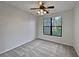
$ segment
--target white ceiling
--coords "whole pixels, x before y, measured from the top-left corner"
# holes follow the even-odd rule
[[[56,7],[53,9],[49,9],[49,14],[52,14],[54,12],[59,12],[71,9],[75,6],[76,2],[77,1],[45,1],[44,4],[45,2],[45,6],[50,6],[54,5]],[[5,3],[12,6],[16,7],[31,13],[35,15],[37,15],[37,10],[30,10],[30,8],[37,7],[38,7],[37,1],[4,1],[4,3]],[[53,10],[54,10],[54,11],[53,12]]]

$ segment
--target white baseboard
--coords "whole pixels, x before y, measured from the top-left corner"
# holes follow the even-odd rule
[[[0,52],[0,54],[4,53],[11,50],[16,48],[20,46],[30,42],[36,39],[33,39],[33,40],[26,42],[20,44],[11,48],[7,49],[4,50]]]

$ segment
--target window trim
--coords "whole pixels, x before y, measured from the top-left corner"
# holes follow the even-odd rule
[[[53,36],[62,37],[62,16],[61,17],[60,15],[61,19],[61,26],[52,26],[52,19],[53,21],[52,17],[49,17],[51,20],[50,24],[51,22],[51,26],[44,26],[44,18],[43,21],[43,33],[44,35],[48,35]],[[61,27],[61,35],[60,36],[56,35],[53,35],[52,32],[52,27]],[[44,27],[50,27],[50,34],[45,34],[44,31]],[[58,16],[55,16],[54,19],[55,20],[55,17],[60,17]]]

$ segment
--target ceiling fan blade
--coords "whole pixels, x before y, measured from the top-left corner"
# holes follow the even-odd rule
[[[39,9],[41,8],[30,8],[32,10]]]
[[[44,5],[43,1],[38,1],[39,6],[40,5]]]
[[[55,7],[54,6],[51,6],[47,7],[47,9],[51,9]]]

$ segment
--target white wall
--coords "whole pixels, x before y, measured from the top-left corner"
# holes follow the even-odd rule
[[[46,35],[43,35],[43,17],[40,16],[37,21],[37,38],[39,38],[51,41],[59,43],[68,45],[72,46],[72,40],[73,42],[72,34],[73,30],[72,32],[72,18],[73,14],[72,16],[72,10],[66,10],[68,11],[64,11],[59,13],[53,14],[56,16],[62,16],[62,37],[58,37]],[[51,16],[53,16],[52,14]]]
[[[24,11],[18,9],[11,6],[5,5],[7,4],[0,3],[0,53],[2,53],[9,50],[14,48],[23,44],[31,41],[35,39],[35,29],[36,21],[35,23],[36,18],[37,17],[33,16],[30,14]]]
[[[74,41],[73,40],[74,44],[73,44],[75,49],[79,56],[79,1],[74,9],[74,11],[73,15],[74,13],[73,17],[74,15],[73,24],[74,28],[73,26],[74,31],[73,35]]]

